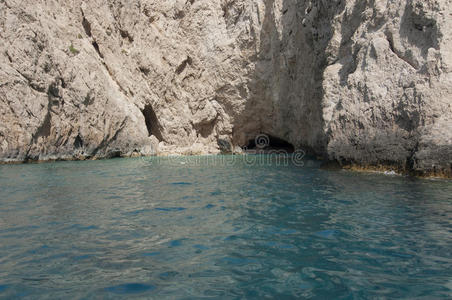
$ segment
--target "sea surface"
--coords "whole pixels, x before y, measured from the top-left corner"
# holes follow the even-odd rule
[[[302,164],[258,154],[254,160],[244,156],[127,159],[0,166],[0,299],[289,299],[300,298],[323,299],[452,299],[452,182],[445,180],[424,180],[392,175],[323,170],[316,161],[305,160]]]

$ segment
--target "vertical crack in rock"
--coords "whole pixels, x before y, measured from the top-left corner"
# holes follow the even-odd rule
[[[87,20],[84,14],[83,10],[81,10],[83,18],[82,21],[82,25],[86,34],[89,36],[87,37],[92,37],[91,26],[90,22]]]
[[[99,46],[97,42],[93,37],[92,32],[91,24],[87,19],[85,16],[83,9],[81,9],[82,17],[82,25],[85,32],[88,37],[93,38],[92,44],[92,45],[99,56],[103,59],[104,57],[100,50]]]
[[[185,69],[188,66],[186,65],[191,65],[192,63],[192,58],[191,60],[190,56],[186,56],[188,57],[177,67],[176,72],[178,75],[182,73]]]
[[[98,43],[94,40],[92,43],[93,46],[97,53],[100,57],[101,58],[103,59],[104,57],[100,50]]]
[[[143,114],[145,119],[145,122],[149,136],[154,135],[159,141],[163,141],[164,140],[161,132],[161,126],[159,122],[155,112],[150,104],[147,104],[143,110],[142,111]]]

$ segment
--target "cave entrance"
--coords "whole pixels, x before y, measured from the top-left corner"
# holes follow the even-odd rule
[[[295,152],[295,147],[290,143],[280,138],[265,134],[259,134],[254,139],[250,139],[246,147],[247,150],[258,150],[263,152],[274,151],[284,151],[287,153],[291,153]]]
[[[161,127],[157,117],[154,110],[150,104],[147,104],[142,111],[143,115],[144,115],[145,121],[149,136],[154,135],[159,141],[163,141],[163,137],[161,133]]]

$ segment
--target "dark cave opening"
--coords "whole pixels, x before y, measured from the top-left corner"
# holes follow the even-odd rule
[[[155,112],[151,105],[147,104],[145,107],[142,111],[142,112],[144,116],[146,125],[149,135],[149,136],[154,135],[159,141],[163,141],[163,137],[161,133],[161,127]]]
[[[292,153],[295,152],[295,147],[290,143],[280,138],[265,134],[259,134],[254,139],[250,139],[245,149],[248,150],[271,151],[284,151],[288,153]]]
[[[84,144],[82,139],[79,134],[74,141],[74,148],[79,149],[79,148],[83,148],[83,147]]]

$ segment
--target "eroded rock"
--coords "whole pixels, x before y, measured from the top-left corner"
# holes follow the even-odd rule
[[[347,164],[395,166],[401,170],[433,174],[451,174],[452,57],[451,10],[447,0],[403,0],[393,1],[235,0],[158,1],[152,0],[109,1],[58,1],[4,0],[0,5],[0,161],[94,158],[175,153],[182,154],[220,153],[219,140],[231,141],[230,148],[235,149],[264,132],[328,159]]]

